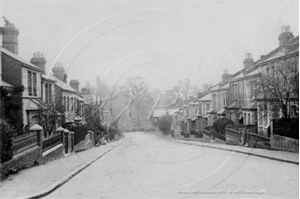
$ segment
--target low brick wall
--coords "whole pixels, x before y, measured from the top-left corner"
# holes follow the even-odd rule
[[[298,152],[299,154],[299,140],[294,139],[287,137],[282,136],[274,134],[275,135],[271,136],[271,140],[270,141],[272,150],[273,149],[282,150],[294,152]]]
[[[2,164],[0,164],[0,179],[3,180],[10,172],[10,171],[14,172],[19,170],[33,166],[36,162],[38,165],[41,161],[42,155],[41,149],[39,146],[35,146],[16,155],[10,160]]]
[[[64,156],[64,145],[62,144],[60,144],[52,148],[55,148],[55,150],[49,149],[49,150],[44,152],[42,157],[40,163],[46,163],[53,160],[57,159],[63,156]]]
[[[226,144],[226,142],[220,139],[216,138],[215,139],[216,144],[217,143]]]
[[[270,148],[270,138],[263,136],[257,135],[259,134],[248,133],[248,137],[247,141],[249,146],[255,148],[271,149]]]
[[[203,129],[203,141],[206,142],[210,142],[211,138],[211,133],[207,130]]]
[[[226,144],[235,145],[240,145],[240,135],[239,131],[234,130],[229,128],[225,128],[225,134],[226,140]]]

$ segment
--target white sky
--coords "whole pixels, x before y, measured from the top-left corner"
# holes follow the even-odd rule
[[[174,86],[180,79],[189,78],[193,84],[200,85],[204,83],[214,84],[219,82],[224,69],[228,69],[228,73],[235,73],[243,67],[243,60],[246,52],[250,52],[255,60],[279,46],[278,37],[282,25],[290,25],[295,37],[299,35],[299,5],[298,0],[227,0],[220,1],[208,0],[184,0],[179,1],[167,0],[148,1],[144,0],[135,1],[131,0],[86,0],[82,1],[70,0],[13,0],[5,1],[1,0],[1,15],[5,17],[19,29],[19,55],[28,61],[36,51],[42,52],[47,60],[47,70],[51,71],[51,66],[58,61],[62,63],[68,74],[68,81],[78,78],[81,87],[89,80],[93,86],[97,74],[104,75],[109,84],[122,83],[126,77],[138,75],[144,77],[151,87],[163,89]],[[1,19],[0,26],[4,26],[4,21]]]

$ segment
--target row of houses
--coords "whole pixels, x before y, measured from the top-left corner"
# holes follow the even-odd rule
[[[227,70],[223,70],[222,81],[211,87],[200,96],[195,96],[189,103],[179,107],[179,111],[175,112],[174,116],[176,123],[176,130],[189,133],[193,130],[200,132],[207,126],[212,126],[214,121],[220,118],[230,118],[235,124],[252,125],[256,125],[258,134],[264,136],[269,136],[270,127],[272,119],[276,119],[282,117],[283,111],[279,109],[279,114],[275,115],[270,103],[273,99],[269,93],[262,93],[258,86],[259,82],[265,77],[280,75],[277,69],[283,65],[287,65],[284,67],[296,67],[298,74],[299,50],[299,36],[294,37],[289,26],[283,26],[278,38],[279,42],[279,46],[275,49],[267,54],[262,56],[255,62],[250,53],[246,53],[243,63],[242,69],[233,74],[229,74]],[[291,94],[288,99],[283,100],[290,100],[287,110],[290,117],[298,117],[298,109],[299,99]],[[286,63],[293,63],[293,66]]]
[[[23,89],[14,99],[6,100],[4,96],[1,96],[1,124],[7,125],[9,124],[14,127],[13,144],[13,159],[22,159],[21,156],[31,150],[36,149],[35,154],[40,154],[42,157],[51,154],[58,154],[54,151],[59,151],[66,155],[73,150],[69,147],[75,145],[70,142],[74,142],[74,134],[66,129],[86,124],[85,118],[87,117],[85,111],[87,106],[91,106],[98,111],[101,101],[85,88],[83,93],[79,91],[79,80],[71,80],[68,85],[68,78],[65,69],[61,63],[55,63],[52,69],[52,73],[46,73],[46,60],[42,53],[39,52],[33,53],[33,57],[28,61],[19,56],[18,43],[19,30],[15,26],[7,20],[5,20],[6,24],[1,28],[2,44],[0,58],[0,80],[1,92],[5,92],[9,98],[13,95],[14,89],[19,88]],[[20,99],[19,108],[15,108],[11,114],[8,106],[16,99]],[[15,161],[14,165],[20,165],[17,167],[22,167],[22,162]],[[1,130],[1,138],[5,137],[5,132]],[[35,155],[32,161],[36,161],[39,155]],[[0,139],[0,147],[2,153],[2,145],[2,139]],[[58,133],[62,130],[64,134]],[[28,157],[28,154],[24,156]]]

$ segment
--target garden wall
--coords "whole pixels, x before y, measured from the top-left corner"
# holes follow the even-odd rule
[[[271,141],[270,141],[272,150],[273,149],[282,150],[294,152],[299,152],[299,140],[274,134],[275,135],[271,136]]]

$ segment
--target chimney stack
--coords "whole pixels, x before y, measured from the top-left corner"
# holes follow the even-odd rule
[[[70,82],[70,86],[74,89],[79,92],[79,81],[77,80],[71,80]]]
[[[2,46],[13,53],[18,55],[18,39],[19,31],[16,27],[15,29],[15,25],[11,23],[4,17],[3,17],[5,21],[5,26],[0,28],[1,29],[2,39]]]
[[[43,57],[43,53],[37,52],[38,53],[34,53],[33,58],[31,58],[30,62],[35,65],[42,69],[44,74],[46,73],[45,66],[46,62],[47,62],[45,58]]]
[[[67,76],[65,73],[65,70],[62,65],[62,63],[57,62],[52,69],[53,73],[54,76],[62,81],[64,81],[66,84]]]
[[[282,26],[281,28],[281,32],[278,38],[279,40],[279,44],[281,47],[285,47],[289,45],[293,39],[294,37],[292,32],[290,32],[290,26],[288,25],[286,26]]]
[[[254,61],[251,55],[251,53],[246,53],[245,56],[245,58],[243,62],[244,64],[244,68],[247,69],[254,65]]]
[[[222,81],[228,80],[230,78],[230,74],[229,74],[227,69],[224,69],[222,77]]]

